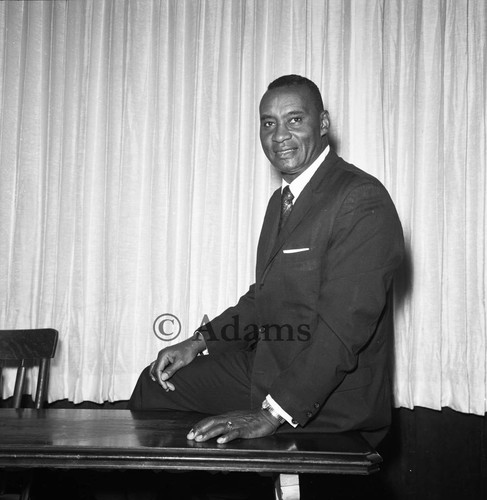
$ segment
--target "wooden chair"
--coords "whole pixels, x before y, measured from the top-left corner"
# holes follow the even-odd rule
[[[13,408],[20,408],[23,392],[26,368],[30,363],[34,364],[39,362],[39,368],[36,392],[34,400],[35,409],[41,409],[46,398],[49,374],[50,359],[54,357],[56,349],[58,337],[58,332],[53,329],[31,329],[29,330],[0,330],[0,361],[9,365],[13,363],[18,365],[12,405]],[[0,379],[1,377],[1,365],[0,367]]]
[[[34,403],[36,409],[42,408],[46,398],[48,385],[50,361],[55,355],[58,337],[58,332],[53,329],[32,329],[28,330],[0,330],[0,383],[2,379],[2,366],[18,365],[13,397],[11,406],[17,409],[21,407],[26,371],[27,366],[39,364],[39,368]],[[22,493],[14,495],[3,493],[4,486],[0,485],[0,500],[14,499],[26,500],[30,499],[30,492],[32,481],[32,475],[28,475],[21,480],[22,486]],[[0,477],[0,483],[3,483],[2,477]]]

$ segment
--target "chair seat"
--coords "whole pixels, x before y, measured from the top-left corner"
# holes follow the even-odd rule
[[[50,361],[55,356],[58,338],[58,331],[51,329],[25,329],[21,330],[0,330],[0,382],[2,378],[2,366],[18,365],[13,397],[11,406],[16,409],[21,408],[22,398],[24,391],[26,368],[31,365],[39,365],[34,403],[35,409],[41,409],[46,399],[48,386]],[[0,500],[28,500],[30,496],[30,489],[33,477],[28,473],[23,479],[21,487],[22,492],[17,494],[11,493],[0,494]]]
[[[38,364],[39,368],[36,391],[34,402],[35,408],[40,409],[46,398],[48,383],[50,360],[54,357],[57,345],[58,337],[58,332],[53,329],[30,329],[26,330],[0,330],[0,360],[9,364],[14,363],[18,366],[13,398],[12,408],[21,408],[21,401],[24,389],[26,368],[29,363]],[[2,368],[3,362],[0,366],[0,377]]]

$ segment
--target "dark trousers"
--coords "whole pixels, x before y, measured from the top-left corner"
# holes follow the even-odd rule
[[[193,362],[177,371],[170,380],[175,386],[175,391],[165,391],[158,383],[153,381],[149,375],[149,367],[145,368],[141,374],[129,402],[128,408],[134,410],[173,410],[194,411],[211,415],[215,415],[235,410],[251,409],[251,388],[250,380],[253,357],[253,352],[243,351],[234,351],[215,356],[209,355],[196,357]]]
[[[177,371],[170,380],[175,386],[176,390],[167,392],[149,377],[149,367],[145,368],[140,376],[129,401],[128,408],[132,410],[172,410],[193,411],[210,415],[216,415],[235,410],[251,409],[250,382],[253,359],[253,352],[236,351],[215,356],[209,355],[196,357],[193,362]],[[254,474],[250,476],[240,474],[212,476],[209,472],[192,472],[181,475],[169,472],[155,474],[148,471],[124,471],[124,474],[102,475],[99,484],[92,485],[93,497],[97,500],[158,500],[169,498],[188,500],[199,498],[222,500],[226,499],[241,500],[274,498],[271,478]]]

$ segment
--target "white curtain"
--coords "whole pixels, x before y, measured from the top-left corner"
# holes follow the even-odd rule
[[[1,1],[0,6],[0,328],[54,327],[60,331],[60,345],[51,370],[49,400],[112,401],[128,398],[140,371],[175,334],[176,323],[155,321],[161,314],[172,313],[182,323],[178,341],[189,335],[202,321],[234,303],[253,280],[255,248],[268,197],[279,181],[259,148],[257,112],[259,100],[269,82],[281,74],[296,73],[311,77],[320,87],[332,120],[332,141],[341,156],[381,179],[395,200],[404,228],[409,257],[396,285],[395,392],[396,406],[447,407],[479,415],[486,412],[487,380],[486,298],[487,4],[484,0],[131,0]],[[14,375],[7,373],[2,397],[11,395]]]

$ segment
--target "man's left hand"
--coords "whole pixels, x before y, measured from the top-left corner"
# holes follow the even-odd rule
[[[268,412],[259,408],[258,410],[242,411],[234,411],[222,415],[206,418],[198,422],[187,435],[187,439],[202,442],[218,436],[217,443],[227,443],[237,438],[246,438],[244,439],[263,437],[273,434],[279,426],[279,421]]]

